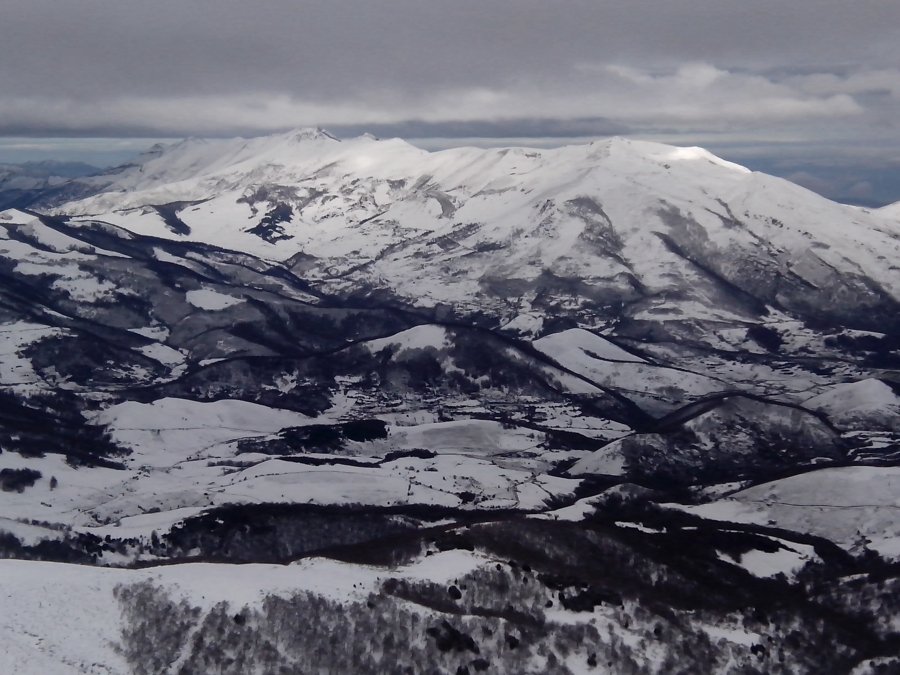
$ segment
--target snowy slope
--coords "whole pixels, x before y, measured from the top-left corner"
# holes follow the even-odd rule
[[[649,363],[644,359],[622,349],[605,339],[582,329],[571,329],[543,337],[533,342],[534,347],[558,363],[606,387],[613,388],[636,402],[650,413],[663,414],[703,396],[727,389],[729,384],[706,376]]]
[[[856,382],[836,384],[823,393],[806,401],[806,407],[826,413],[835,424],[847,429],[884,429],[900,431],[900,399],[895,388],[880,380],[874,379],[867,379]]]
[[[875,213],[892,221],[900,222],[900,202],[895,202],[876,210]]]
[[[900,469],[896,467],[840,467],[811,472],[759,485],[730,495],[727,499],[698,506],[679,507],[698,515],[729,521],[768,524],[800,532],[807,532],[830,539],[848,550],[859,550],[865,545],[890,559],[900,558],[900,522],[897,517],[900,505]]]
[[[642,597],[582,607],[572,589],[556,590],[528,567],[522,572],[517,563],[478,552],[448,549],[390,569],[313,557],[288,566],[262,565],[181,564],[141,570],[111,570],[72,565],[0,560],[0,573],[9,584],[4,592],[9,604],[0,619],[0,668],[23,675],[124,674],[140,669],[152,672],[266,672],[280,665],[289,672],[384,672],[400,659],[416,658],[418,672],[453,672],[461,661],[485,670],[488,663],[498,673],[543,673],[552,664],[555,672],[575,674],[595,672],[599,653],[613,670],[638,666],[646,673],[663,673],[670,662],[691,663],[691,651],[678,648],[682,638],[708,645],[717,670],[735,663],[753,664],[766,626],[736,610],[715,617],[683,610],[667,611],[680,639],[658,640],[660,612],[647,611]],[[334,664],[350,649],[360,653],[359,660],[335,669]],[[719,571],[734,579],[736,574],[718,562]],[[506,585],[501,596],[491,595],[497,583]],[[459,642],[443,643],[441,629]],[[788,647],[791,659],[808,657]],[[316,621],[296,614],[314,611]],[[265,648],[280,642],[283,650]],[[393,638],[402,629],[403,641]]]
[[[625,475],[660,486],[764,477],[795,467],[843,459],[843,449],[838,434],[821,419],[801,408],[776,404],[742,396],[723,396],[687,406],[658,422],[655,432],[631,435],[615,441],[576,462],[567,471],[572,476],[596,474]]]
[[[224,600],[237,612],[246,607],[259,607],[267,596],[288,597],[296,593],[308,591],[344,601],[364,599],[389,576],[405,576],[446,582],[469,572],[485,562],[477,555],[453,551],[401,570],[380,570],[366,566],[345,564],[326,559],[308,559],[296,565],[221,565],[199,564],[168,566],[143,570],[104,569],[78,565],[8,560],[0,561],[0,577],[4,582],[4,610],[0,615],[0,671],[20,675],[65,675],[81,673],[124,675],[133,671],[120,651],[123,624],[122,611],[114,594],[116,587],[151,582],[179,599],[208,610]]]
[[[291,262],[300,273],[345,293],[364,288],[385,289],[424,307],[446,302],[467,311],[487,305],[508,321],[537,312],[607,307],[640,325],[645,323],[703,321],[739,323],[767,314],[767,306],[781,306],[801,315],[813,311],[865,327],[885,318],[895,321],[900,285],[894,262],[900,255],[900,235],[895,224],[863,210],[836,204],[785,181],[746,170],[698,148],[682,148],[618,138],[550,150],[460,148],[428,153],[396,139],[383,141],[367,137],[339,141],[322,132],[305,130],[291,134],[247,140],[191,140],[163,149],[140,164],[108,177],[111,183],[93,197],[59,206],[56,212],[114,223],[136,232],[170,238],[200,241]]]

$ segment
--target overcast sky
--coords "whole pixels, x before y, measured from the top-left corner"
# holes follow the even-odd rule
[[[144,146],[147,138],[193,135],[251,135],[316,124],[346,135],[368,130],[380,135],[399,135],[433,147],[463,143],[519,143],[546,145],[616,134],[703,145],[731,159],[787,176],[834,196],[876,202],[900,197],[900,0],[611,0],[173,0],[2,0],[0,79],[0,160],[50,156],[110,159]]]

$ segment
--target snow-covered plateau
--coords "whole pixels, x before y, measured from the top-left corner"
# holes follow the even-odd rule
[[[702,150],[615,138],[550,150],[459,148],[429,153],[398,139],[338,139],[321,130],[306,129],[264,138],[186,141],[152,149],[130,166],[28,186],[30,207],[0,212],[0,558],[0,673],[451,673],[896,672],[900,638],[900,228],[896,206],[871,210],[837,204],[778,178],[749,171]]]

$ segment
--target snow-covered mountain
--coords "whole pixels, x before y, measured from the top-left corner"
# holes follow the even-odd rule
[[[338,292],[366,288],[389,292],[419,306],[447,305],[472,312],[488,308],[498,319],[532,325],[549,313],[579,309],[582,321],[600,315],[594,324],[627,323],[619,329],[642,335],[663,323],[686,331],[696,321],[738,324],[787,312],[804,319],[859,329],[898,328],[900,226],[866,211],[833,203],[793,184],[728,163],[699,148],[680,148],[619,138],[550,150],[461,148],[429,153],[396,139],[385,141],[367,137],[339,141],[323,132],[308,130],[251,140],[191,140],[160,150],[138,165],[104,178],[111,181],[99,195],[59,207],[57,212],[113,223],[142,234],[214,244],[286,262],[305,277]]]
[[[85,192],[70,189],[80,183],[77,179],[101,172],[99,168],[80,162],[47,161],[28,162],[17,164],[0,164],[0,210],[17,207],[27,207],[37,201],[67,201]]]
[[[881,216],[895,221],[900,219],[900,202],[895,202],[876,210],[876,213]]]
[[[22,642],[20,627],[37,636],[53,633],[43,615],[27,609],[0,621],[7,671],[134,672],[250,672],[262,662],[308,672],[339,663],[311,647],[323,638],[287,618],[316,611],[335,630],[377,639],[381,653],[346,651],[345,672],[382,672],[417,643],[423,661],[409,671],[590,672],[602,662],[614,672],[671,672],[705,663],[778,672],[819,672],[821,649],[831,648],[844,670],[894,654],[898,546],[896,473],[900,450],[897,391],[900,380],[900,225],[886,212],[834,204],[785,181],[748,171],[701,150],[618,139],[550,150],[465,148],[429,153],[396,139],[337,139],[318,129],[256,139],[193,140],[154,149],[132,165],[75,181],[37,201],[43,207],[0,211],[0,552],[6,557],[91,564],[105,569],[52,572],[48,562],[4,563],[2,573],[16,577],[16,606],[39,602],[63,613],[66,584],[87,584],[97,592],[85,603],[104,629],[76,645]],[[253,563],[270,577],[250,583],[243,571],[214,563]],[[158,573],[109,569],[176,562]],[[207,587],[215,577],[237,585],[233,590]],[[213,643],[245,646],[215,652]]]

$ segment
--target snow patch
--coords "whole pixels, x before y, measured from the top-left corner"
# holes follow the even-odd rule
[[[245,302],[244,298],[239,298],[229,295],[208,289],[195,290],[187,291],[185,297],[188,303],[200,309],[211,311],[218,311],[223,310],[235,305]]]

